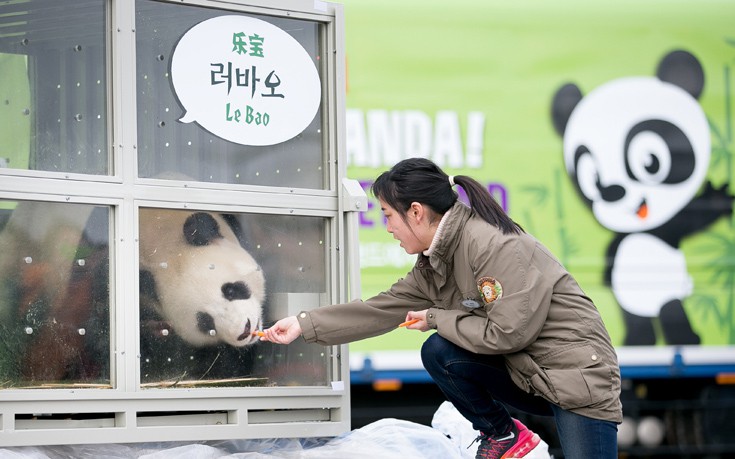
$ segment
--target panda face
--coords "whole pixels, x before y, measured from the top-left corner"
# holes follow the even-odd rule
[[[581,194],[590,204],[597,220],[608,229],[623,233],[649,230],[666,223],[692,199],[705,178],[710,156],[710,136],[707,120],[696,99],[679,87],[652,77],[632,77],[615,80],[599,87],[582,99],[571,114],[564,135],[564,156],[566,169],[575,181]]]
[[[163,322],[188,343],[198,347],[225,343],[232,346],[245,346],[258,341],[251,333],[261,326],[263,303],[265,299],[265,280],[259,265],[241,245],[228,223],[220,215],[204,212],[191,213],[173,210],[140,209],[140,263],[142,272],[148,272],[147,283],[154,284],[153,306]]]

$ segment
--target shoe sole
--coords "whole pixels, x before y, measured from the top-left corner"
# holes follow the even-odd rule
[[[540,442],[540,436],[528,430],[525,430],[519,433],[519,441],[500,458],[503,459],[517,459],[522,458],[534,449]]]

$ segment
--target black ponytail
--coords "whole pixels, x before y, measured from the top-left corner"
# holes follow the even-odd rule
[[[404,220],[412,202],[418,202],[426,205],[439,215],[446,213],[457,202],[458,196],[449,180],[449,176],[430,160],[422,158],[410,158],[401,161],[379,176],[371,187],[373,195],[401,213]],[[497,227],[505,234],[512,233],[519,234],[524,230],[510,218],[487,190],[479,182],[468,176],[461,175],[453,177],[453,182],[465,190],[471,207],[482,219]]]
[[[512,220],[492,196],[487,189],[474,179],[468,176],[463,175],[453,176],[453,181],[464,189],[470,203],[471,208],[484,220],[497,227],[505,234],[513,233],[518,234],[524,232],[521,226]]]

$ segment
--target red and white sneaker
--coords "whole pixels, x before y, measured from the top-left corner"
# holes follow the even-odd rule
[[[540,437],[529,429],[518,420],[513,419],[514,422],[512,427],[511,432],[499,438],[493,438],[481,432],[477,438],[480,442],[476,455],[476,459],[502,459],[523,458],[540,443]]]

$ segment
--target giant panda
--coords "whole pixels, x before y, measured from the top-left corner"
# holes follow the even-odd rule
[[[674,50],[659,62],[656,77],[636,76],[619,78],[603,84],[584,96],[574,83],[563,85],[555,94],[552,104],[552,119],[555,129],[563,137],[563,153],[565,168],[581,197],[601,225],[616,233],[607,250],[607,266],[604,276],[622,309],[626,328],[625,345],[651,345],[658,341],[654,320],[659,320],[663,341],[669,344],[700,344],[700,337],[691,326],[682,303],[691,294],[693,286],[680,245],[683,238],[705,228],[723,216],[732,214],[733,199],[726,183],[718,188],[706,180],[711,151],[708,121],[698,101],[704,85],[704,73],[698,59],[686,50]]]
[[[248,376],[252,369],[252,347],[259,341],[252,332],[261,327],[265,294],[265,278],[259,264],[246,248],[247,243],[238,219],[232,215],[200,211],[141,208],[139,214],[139,298],[141,383],[152,383],[168,379],[193,379]],[[0,372],[3,378],[30,381],[83,381],[109,378],[110,313],[109,308],[108,212],[106,207],[24,201],[16,206],[0,234],[0,327],[4,336],[0,341]]]
[[[140,263],[141,353],[141,380],[148,381],[171,378],[199,379],[203,378],[241,376],[247,375],[252,359],[249,347],[259,341],[252,332],[262,327],[263,305],[265,301],[265,279],[261,267],[248,251],[239,220],[230,214],[154,209],[140,209]]]

